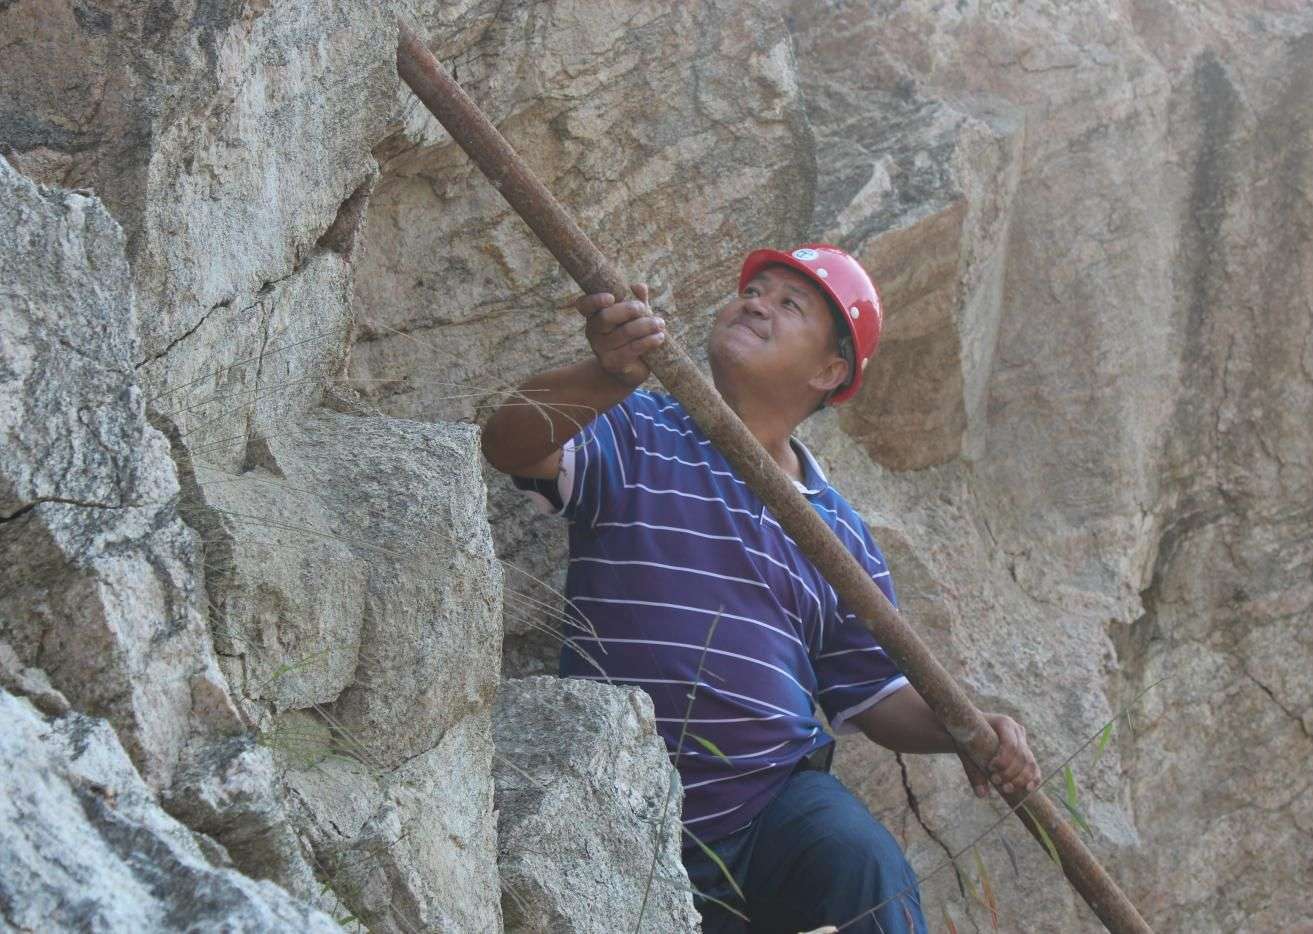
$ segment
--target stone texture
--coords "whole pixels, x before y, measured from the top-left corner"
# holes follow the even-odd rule
[[[243,871],[317,896],[315,837],[288,820],[283,782],[281,718],[290,711],[315,707],[345,734],[368,737],[378,769],[399,785],[446,795],[411,809],[438,834],[431,810],[445,808],[462,835],[430,838],[421,829],[391,874],[418,905],[409,918],[450,919],[449,929],[489,929],[498,926],[488,715],[499,661],[498,574],[492,560],[471,433],[313,414],[343,365],[351,321],[351,259],[377,169],[371,151],[398,113],[394,57],[397,4],[184,4],[161,7],[5,4],[0,26],[17,40],[8,48],[0,138],[24,172],[45,180],[94,186],[126,229],[127,265],[122,235],[97,247],[116,251],[113,285],[137,317],[108,332],[123,345],[112,355],[169,489],[200,541],[173,523],[193,550],[176,583],[208,617],[243,720],[260,735],[201,745],[161,712],[147,727],[171,730],[169,772],[157,782],[174,814],[222,839]],[[16,637],[15,677],[35,694],[28,662],[41,661],[60,684],[61,667],[88,674],[83,691],[158,693],[180,680],[181,659],[160,652],[153,668],[110,680],[60,648],[38,659]],[[107,450],[126,460],[144,444],[130,436],[110,439]],[[193,654],[224,685],[206,640]],[[123,641],[137,655],[148,647],[139,624]],[[241,728],[226,691],[219,691],[232,730]],[[138,569],[123,567],[122,587],[141,586]],[[386,920],[391,896],[384,889],[372,913]],[[32,562],[22,573],[49,578],[49,563]],[[300,480],[324,494],[319,499],[291,487]],[[170,448],[181,472],[181,491],[166,455]],[[142,395],[152,423],[169,441],[141,420]],[[377,460],[359,456],[378,439]]]
[[[810,214],[810,135],[799,106],[791,47],[776,10],[766,3],[617,3],[601,8],[589,2],[499,4],[480,1],[427,14],[435,51],[555,193],[576,210],[585,229],[636,278],[645,277],[681,307],[700,308],[724,292],[723,280],[745,247],[788,232]],[[430,116],[423,117],[381,148],[382,176],[371,199],[371,228],[361,250],[356,286],[359,327],[350,372],[366,395],[383,400],[391,415],[467,417],[490,397],[547,364],[567,360],[584,348],[573,314],[561,311],[574,292],[558,266]],[[779,189],[803,192],[798,201],[775,197]],[[412,98],[411,113],[427,114]]]
[[[487,525],[475,432],[468,426],[432,425],[323,409],[303,416],[265,444],[259,464],[238,475],[196,464],[191,516],[210,542],[207,587],[222,663],[274,757],[287,792],[292,823],[308,844],[317,873],[356,917],[378,930],[490,930],[499,925],[492,804],[490,712],[500,664],[499,577]],[[272,847],[269,834],[259,838],[269,851],[253,861],[254,867],[276,860],[291,844]],[[220,819],[229,828],[239,821],[230,806]],[[266,871],[290,886],[296,882],[274,868]]]
[[[854,457],[843,436],[863,412],[818,419],[807,430],[891,549],[891,564],[910,615],[986,705],[1021,717],[1050,771],[1127,704],[1135,715],[1095,767],[1089,749],[1072,762],[1095,834],[1092,845],[1159,931],[1256,930],[1308,923],[1313,904],[1286,881],[1307,873],[1307,847],[1287,828],[1308,805],[1300,761],[1306,758],[1307,647],[1286,620],[1308,618],[1311,555],[1290,529],[1304,524],[1313,461],[1307,448],[1310,396],[1308,279],[1310,252],[1308,198],[1307,143],[1313,124],[1302,92],[1311,22],[1306,10],[1271,5],[1248,16],[1236,5],[1108,4],[1079,8],[907,5],[887,15],[851,8],[817,28],[823,4],[803,4],[796,20],[803,90],[850,82],[966,108],[1003,100],[1023,127],[1003,244],[1005,267],[980,406],[969,412],[961,460],[912,474],[871,470]],[[849,743],[837,766],[908,843],[915,865],[926,871],[989,827],[991,810],[968,801],[956,762],[892,758]],[[1064,931],[1096,927],[1023,834],[1004,831],[1022,875],[995,833],[980,845],[1001,894],[1004,929]],[[941,872],[924,891],[961,924],[992,922]],[[819,50],[849,41],[878,52],[839,73]],[[1273,764],[1271,786],[1245,772],[1256,754]],[[1216,794],[1232,774],[1246,788],[1227,803]],[[978,275],[982,257],[964,253],[958,275]],[[878,462],[897,471],[907,465],[871,449]]]
[[[486,711],[466,717],[449,729],[437,745],[391,770],[382,767],[351,735],[310,714],[296,712],[283,718],[272,739],[287,767],[284,777],[294,821],[313,849],[316,868],[334,893],[334,901],[374,931],[476,931],[501,930],[491,772],[490,713]]]
[[[500,579],[482,509],[483,495],[475,433],[469,426],[429,425],[379,417],[361,417],[320,410],[269,442],[266,466],[235,476],[203,468],[197,471],[197,510],[207,509],[214,524],[206,538],[227,541],[226,549],[215,548],[207,582],[227,668],[242,673],[241,691],[247,699],[265,701],[273,712],[328,704],[335,720],[358,736],[371,755],[390,767],[432,747],[455,721],[492,703],[499,655],[497,600]]]
[[[46,715],[57,716],[67,713],[71,708],[66,697],[51,685],[48,676],[39,669],[24,665],[10,646],[0,641],[0,686],[17,696],[25,698],[38,710]]]
[[[0,783],[4,791],[0,798],[0,919],[14,930],[196,930],[322,932],[341,930],[332,918],[293,898],[273,883],[253,881],[228,866],[222,848],[204,840],[160,810],[107,722],[74,713],[61,717],[44,717],[25,701],[0,690]]]
[[[251,878],[273,880],[294,894],[313,903],[319,900],[321,889],[303,846],[288,820],[279,790],[279,780],[270,743],[261,744],[247,734],[219,742],[204,743],[189,749],[162,803],[170,815],[198,833],[207,835],[222,845],[234,865]]]
[[[499,862],[504,890],[502,902],[508,932],[700,931],[687,877],[679,860],[680,836],[677,819],[681,795],[662,740],[657,736],[650,698],[640,690],[571,679],[534,677],[503,682],[495,714]],[[649,869],[654,871],[645,909],[643,905]]]
[[[303,888],[312,869],[329,905],[384,926],[495,927],[487,706],[495,676],[497,604],[470,435],[371,415],[333,387],[343,375],[389,417],[474,420],[515,380],[584,351],[562,274],[395,79],[394,17],[406,14],[587,228],[637,278],[648,278],[694,348],[747,248],[827,237],[857,251],[881,280],[889,308],[887,339],[858,401],[810,420],[802,433],[884,542],[909,616],[985,705],[1020,716],[1050,769],[1152,685],[1096,766],[1090,751],[1073,760],[1096,849],[1161,931],[1296,929],[1311,922],[1307,762],[1313,714],[1309,659],[1313,381],[1310,10],[1295,2],[898,3],[598,4],[567,2],[0,2],[0,147],[32,179],[96,191],[124,232],[85,193],[39,192],[2,167],[0,402],[0,679],[50,714],[70,708],[108,717],[148,782],[186,822],[213,828],[244,871]],[[969,799],[955,761],[889,757],[847,740],[838,765],[927,870],[986,829],[995,811]],[[564,538],[559,524],[535,522],[499,478],[486,510],[506,572],[504,669],[513,674],[553,670]],[[1002,930],[1087,930],[1093,923],[1037,849],[1009,823],[979,844],[1000,896]],[[988,930],[993,922],[944,871],[925,884],[929,915]],[[448,507],[481,558],[439,546]],[[206,612],[233,695],[211,659]]]
[[[199,561],[195,539],[176,514],[177,485],[165,438],[147,424],[143,402],[134,377],[135,314],[121,231],[99,202],[84,194],[38,188],[0,159],[0,222],[11,234],[0,247],[0,433],[0,634],[20,667],[40,669],[75,708],[109,718],[150,785],[165,788],[192,733],[231,732],[240,726],[211,650],[193,573]]]

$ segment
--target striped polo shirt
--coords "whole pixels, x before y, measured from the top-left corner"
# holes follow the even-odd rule
[[[818,706],[837,734],[857,729],[846,721],[907,683],[864,625],[848,609],[675,399],[637,390],[566,443],[557,482],[516,479],[516,485],[543,498],[539,504],[569,520],[569,564],[565,589],[567,622],[560,662],[561,675],[640,686],[652,697],[660,733],[677,767],[684,789],[683,827],[706,843],[740,830],[764,808],[802,758],[833,741],[818,718]],[[805,473],[801,491],[892,601],[896,599],[885,560],[861,518],[829,484],[809,451],[794,440]]]

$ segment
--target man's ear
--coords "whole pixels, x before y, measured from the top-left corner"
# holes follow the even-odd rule
[[[814,390],[827,394],[841,386],[847,380],[849,368],[847,362],[843,357],[836,354],[809,380],[808,385]]]

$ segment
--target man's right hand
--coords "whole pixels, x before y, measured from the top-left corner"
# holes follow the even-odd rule
[[[640,357],[665,342],[665,323],[650,312],[646,284],[631,287],[635,298],[617,303],[611,294],[584,295],[574,305],[586,320],[585,333],[595,355],[579,362],[541,373],[522,384],[499,405],[484,427],[482,445],[485,456],[494,468],[518,476],[545,479],[555,478],[560,470],[562,445],[601,414],[624,399],[648,378],[649,370]]]
[[[575,307],[586,320],[585,335],[600,365],[609,376],[626,389],[635,389],[648,378],[650,371],[641,359],[642,355],[661,346],[665,340],[665,320],[653,315],[647,303],[649,292],[646,284],[638,283],[631,287],[635,298],[618,302],[610,293],[598,293],[584,296],[576,301]]]

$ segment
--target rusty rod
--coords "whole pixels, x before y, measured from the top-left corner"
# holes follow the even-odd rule
[[[646,364],[736,470],[840,596],[863,621],[943,723],[955,742],[979,764],[992,760],[999,739],[964,690],[940,664],[849,552],[705,378],[672,334],[663,346],[643,357]],[[401,23],[397,59],[399,75],[586,293],[628,294],[627,279],[610,263],[412,30]],[[1046,834],[1059,856],[1063,873],[1109,931],[1116,933],[1152,931],[1133,905],[1085,846],[1074,829],[1042,791],[1005,793],[998,791],[1047,851]]]

